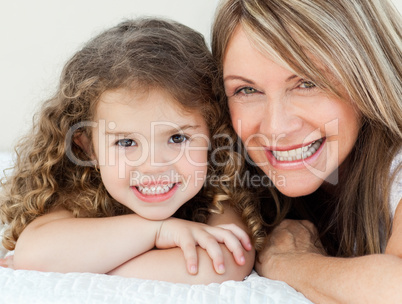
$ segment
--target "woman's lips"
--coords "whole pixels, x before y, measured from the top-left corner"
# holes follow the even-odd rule
[[[266,153],[268,160],[274,167],[281,168],[296,169],[300,167],[304,167],[304,163],[309,163],[313,161],[318,157],[322,150],[326,142],[326,138],[321,138],[303,146],[299,146],[291,149],[286,150],[282,148],[278,148],[274,149],[271,147],[266,149]]]
[[[321,139],[314,141],[307,145],[297,148],[286,150],[271,150],[271,151],[273,155],[276,159],[278,161],[293,161],[302,160],[306,159],[310,157],[319,149],[322,144],[324,139],[322,137]]]

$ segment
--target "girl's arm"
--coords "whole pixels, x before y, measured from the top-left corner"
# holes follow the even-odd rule
[[[210,227],[208,225],[171,218],[164,221],[150,221],[133,214],[106,218],[74,218],[70,212],[63,210],[59,210],[38,218],[28,225],[21,235],[16,246],[14,256],[14,268],[19,269],[31,269],[44,271],[67,272],[86,272],[105,273],[133,258],[157,246],[161,248],[182,247],[189,272],[197,269],[196,243],[206,248],[217,268],[222,264],[222,253],[218,242],[224,242],[231,250],[237,260],[241,260],[243,253],[241,241],[246,245],[249,241],[248,236],[236,226],[228,229]]]
[[[402,280],[402,247],[401,243],[402,237],[402,204],[399,204],[394,220],[393,232],[385,253],[353,258],[341,258],[329,257],[322,254],[322,249],[315,246],[316,232],[312,224],[304,221],[296,221],[286,220],[271,233],[267,248],[259,255],[260,263],[255,264],[258,273],[271,279],[284,281],[302,293],[308,298],[315,303],[402,303],[402,289],[400,288]]]
[[[12,255],[1,259],[0,260],[0,267],[9,268],[14,269],[13,261],[13,257]]]
[[[152,222],[135,215],[127,215],[103,218],[75,218],[71,212],[64,210],[58,210],[37,218],[24,229],[17,242],[14,254],[14,268],[19,269],[29,269],[42,271],[65,272],[87,272],[104,273],[133,257],[142,253],[154,247],[155,233],[160,226],[160,222]]]
[[[245,260],[242,266],[235,261],[232,254],[224,244],[220,244],[224,255],[225,265],[225,272],[219,275],[214,268],[211,259],[206,250],[198,246],[197,251],[199,259],[198,274],[193,276],[186,271],[182,251],[178,248],[174,248],[163,250],[151,250],[131,260],[112,271],[109,274],[146,279],[152,279],[179,283],[196,284],[207,284],[215,282],[218,283],[228,280],[242,280],[251,273],[254,263],[255,257],[255,253],[254,249],[250,247],[245,253]],[[246,230],[246,226],[242,222],[240,218],[229,206],[225,206],[223,215],[213,214],[207,224],[214,226],[225,224],[234,224]]]

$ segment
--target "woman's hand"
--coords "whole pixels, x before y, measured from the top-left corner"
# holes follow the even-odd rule
[[[161,249],[165,248],[178,247],[182,249],[187,266],[187,269],[190,274],[196,274],[198,271],[197,245],[206,250],[213,262],[214,268],[217,273],[221,274],[225,272],[225,267],[222,249],[219,244],[225,244],[228,249],[233,255],[235,260],[238,265],[244,265],[245,261],[244,248],[248,251],[252,249],[249,237],[245,231],[234,224],[228,224],[215,226],[194,222],[187,221],[175,218],[171,218],[163,222],[157,235],[155,242],[155,246]]]
[[[314,225],[310,221],[290,220],[284,220],[281,224],[276,227],[268,237],[266,246],[259,254],[255,264],[256,271],[261,275],[273,279],[286,281],[286,276],[287,274],[291,275],[293,270],[289,267],[290,263],[285,262],[302,256],[307,253],[314,253],[322,255],[326,254],[318,237],[318,233]],[[281,264],[277,262],[282,261]]]

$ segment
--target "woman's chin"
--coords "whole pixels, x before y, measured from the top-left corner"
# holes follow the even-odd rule
[[[296,197],[305,196],[310,194],[314,192],[321,186],[323,181],[319,182],[321,183],[311,183],[313,184],[307,183],[289,183],[285,185],[275,185],[278,190],[283,194],[289,197]]]

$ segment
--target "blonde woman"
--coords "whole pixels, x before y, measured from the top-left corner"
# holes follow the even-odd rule
[[[229,107],[233,125],[246,147],[251,159],[273,183],[273,187],[265,187],[270,193],[261,204],[274,200],[285,219],[267,236],[265,246],[259,253],[256,268],[260,274],[272,279],[283,280],[317,303],[402,303],[402,258],[402,177],[401,172],[402,154],[402,18],[389,0],[339,0],[335,1],[265,0],[224,0],[219,7],[214,25],[212,46],[213,54],[218,62],[222,92],[222,107]]]

